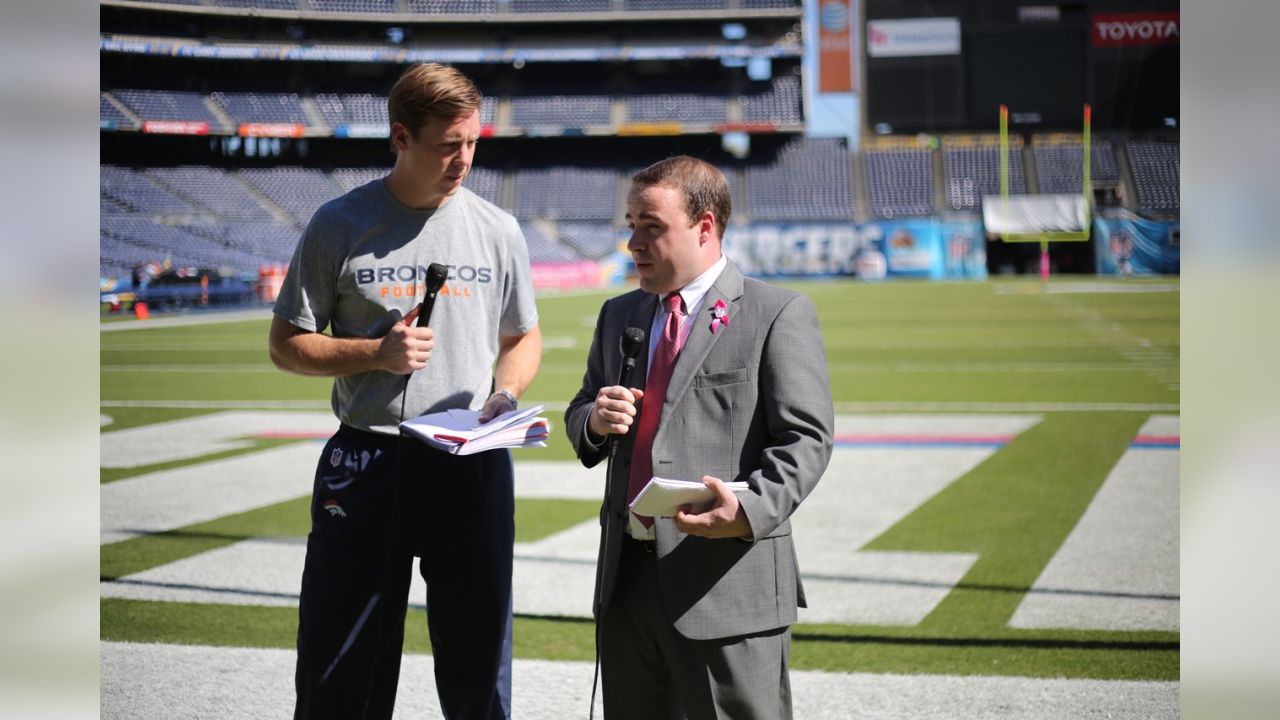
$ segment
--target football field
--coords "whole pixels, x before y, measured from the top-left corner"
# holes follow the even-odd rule
[[[821,318],[837,416],[836,447],[828,472],[793,520],[808,605],[794,629],[792,661],[797,718],[1177,717],[1179,667],[1179,293],[1177,280],[1063,280],[1051,282],[917,283],[808,282],[789,285],[813,298]],[[328,407],[329,381],[279,373],[268,360],[266,311],[208,322],[103,323],[101,338],[101,615],[103,717],[276,717],[290,713],[293,645],[312,476],[323,439],[337,427]],[[545,349],[541,371],[521,405],[543,404],[554,428],[549,448],[516,450],[515,711],[520,718],[585,717],[591,688],[593,633],[590,611],[603,468],[582,469],[560,431],[563,409],[578,387],[600,303],[613,292],[539,297]],[[421,579],[411,588],[400,716],[436,717]]]

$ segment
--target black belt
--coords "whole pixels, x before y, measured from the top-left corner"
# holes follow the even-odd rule
[[[624,533],[624,546],[639,551],[652,555],[656,554],[656,541],[652,540],[643,540],[637,539],[629,534]]]

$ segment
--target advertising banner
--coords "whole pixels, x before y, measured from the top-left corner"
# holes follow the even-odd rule
[[[925,19],[867,20],[867,48],[869,57],[903,57],[957,55],[961,53],[961,37],[960,22],[958,18],[923,18]]]
[[[1180,221],[1153,221],[1134,217],[1130,218],[1095,218],[1093,225],[1097,274],[1118,276],[1180,274]]]
[[[853,223],[806,223],[784,224],[758,223],[747,226],[732,226],[727,229],[724,244],[724,252],[746,274],[760,277],[793,276],[854,275],[857,253],[868,243]]]
[[[144,121],[142,128],[143,133],[190,135],[209,135],[209,124],[205,122],[183,121]]]
[[[944,278],[949,279],[987,279],[986,239],[982,222],[972,221],[970,222],[943,222],[939,223],[944,260]]]
[[[1092,37],[1092,44],[1097,47],[1145,46],[1167,44],[1178,44],[1180,40],[1180,29],[1179,12],[1126,13],[1096,14],[1091,17]]]
[[[859,225],[848,223],[803,223],[781,224],[763,223],[732,227],[726,232],[724,252],[746,274],[758,277],[794,277],[853,276],[869,280],[897,277],[915,277],[935,279],[981,279],[986,277],[986,245],[981,223],[976,221],[946,222],[927,218],[919,219],[869,222]]]
[[[239,135],[245,137],[266,137],[295,138],[304,136],[305,127],[301,124],[283,123],[241,123],[238,130]]]
[[[819,92],[852,92],[854,87],[851,27],[856,19],[848,0],[824,0],[819,8]]]

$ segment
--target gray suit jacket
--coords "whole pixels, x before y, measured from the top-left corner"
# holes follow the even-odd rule
[[[655,519],[660,587],[668,619],[683,636],[693,639],[725,638],[776,629],[793,623],[804,600],[788,518],[817,484],[831,457],[834,418],[825,354],[815,309],[807,297],[743,277],[731,261],[708,293],[674,368],[653,447],[653,471],[656,476],[697,481],[704,475],[749,482],[751,491],[737,494],[753,531],[753,540],[699,538],[679,532],[672,518]],[[583,464],[590,468],[607,457],[607,443],[595,449],[586,441],[584,425],[599,388],[616,384],[621,361],[618,339],[626,327],[650,328],[658,297],[638,290],[606,301],[598,319],[583,384],[565,414],[566,430]],[[610,604],[627,517],[626,494],[634,430],[619,439],[614,465],[607,480],[601,514],[602,533],[597,568],[594,612],[599,619]],[[728,304],[729,325],[711,333],[711,310],[718,299]],[[642,352],[630,385],[643,389],[647,369],[646,354]]]

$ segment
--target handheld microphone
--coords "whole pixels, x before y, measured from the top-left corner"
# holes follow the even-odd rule
[[[445,265],[438,263],[431,263],[426,271],[424,298],[419,307],[419,313],[415,325],[419,327],[427,327],[432,313],[437,295],[447,278],[448,270]],[[400,418],[403,423],[409,379],[412,375],[412,371],[404,376],[404,386],[401,393],[402,398]]]
[[[424,298],[420,306],[416,324],[417,327],[426,327],[429,322],[437,295],[447,278],[448,271],[446,267],[439,263],[431,263],[426,270]]]
[[[623,359],[619,372],[617,385],[624,387],[629,387],[631,374],[635,367],[637,357],[645,345],[646,337],[644,330],[634,327],[630,327],[625,329],[619,340],[620,349]]]
[[[631,376],[636,364],[636,359],[646,345],[646,335],[643,329],[628,326],[624,331],[619,340],[619,345],[623,360],[619,372],[617,385],[630,388]],[[616,448],[618,435],[611,435],[609,439],[610,445],[610,463]]]

